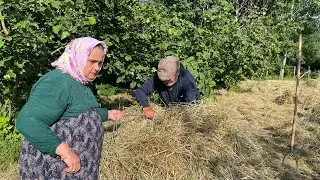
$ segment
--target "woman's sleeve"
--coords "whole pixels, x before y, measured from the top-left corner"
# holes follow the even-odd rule
[[[62,142],[49,127],[50,126],[60,119],[68,105],[69,93],[68,83],[66,78],[59,76],[47,76],[39,80],[32,89],[29,99],[20,112],[16,121],[16,126],[18,130],[35,148],[44,153],[48,153],[52,156],[55,156],[55,152],[58,145]]]
[[[102,119],[102,121],[107,121],[108,119],[108,110],[105,108],[98,108],[97,110]]]

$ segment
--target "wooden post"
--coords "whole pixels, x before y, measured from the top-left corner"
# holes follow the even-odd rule
[[[293,77],[294,79],[296,75],[296,66],[294,66]]]
[[[296,89],[294,99],[294,114],[293,119],[291,139],[290,148],[292,155],[294,152],[294,142],[296,126],[297,116],[298,98],[299,83],[300,79],[300,71],[302,55],[302,35],[301,33],[299,34],[298,57],[297,72],[296,85]]]
[[[311,69],[310,71],[310,66],[308,66],[308,79],[310,79]]]

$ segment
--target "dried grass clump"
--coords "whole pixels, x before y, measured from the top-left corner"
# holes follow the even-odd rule
[[[310,116],[306,119],[310,122],[316,123],[320,125],[320,104],[316,105],[312,108]]]
[[[286,90],[283,94],[277,97],[276,98],[274,101],[275,103],[279,105],[288,104],[292,104],[293,102],[293,97],[290,91],[288,90]]]
[[[305,84],[306,86],[315,88],[318,87],[319,81],[318,79],[307,79],[305,82]]]
[[[138,118],[134,121],[128,118],[123,121],[127,121],[118,128],[116,137],[112,136],[112,133],[107,134],[105,141],[105,146],[103,154],[101,176],[102,179],[193,179],[236,178],[245,177],[266,178],[267,175],[257,171],[264,165],[263,158],[263,151],[256,139],[252,136],[248,127],[248,122],[244,120],[231,119],[230,114],[223,111],[216,106],[203,103],[204,104],[169,109],[161,109],[154,121],[147,120],[143,118]],[[137,106],[126,110],[128,114],[134,112],[139,112]]]

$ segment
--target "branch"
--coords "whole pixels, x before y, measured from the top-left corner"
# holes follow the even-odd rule
[[[52,55],[64,48],[66,47],[61,46],[63,47],[60,47],[50,53]]]
[[[1,25],[3,29],[5,36],[8,36],[9,35],[9,31],[7,29],[5,25],[4,19],[1,20]],[[0,12],[0,16],[2,16],[1,11]]]

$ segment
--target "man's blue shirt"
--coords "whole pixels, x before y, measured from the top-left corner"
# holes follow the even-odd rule
[[[191,102],[197,100],[199,100],[200,96],[199,92],[197,89],[195,80],[191,73],[185,69],[180,69],[180,72],[176,83],[172,86],[168,87],[161,81],[156,73],[153,77],[148,80],[143,84],[135,90],[135,95],[136,99],[141,106],[144,107],[148,107],[149,105],[148,99],[148,95],[156,91],[158,92],[161,98],[165,105],[169,106],[172,103],[187,102]]]

